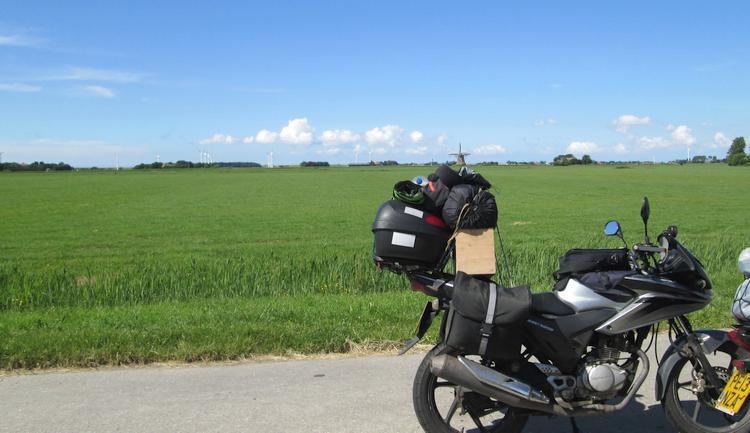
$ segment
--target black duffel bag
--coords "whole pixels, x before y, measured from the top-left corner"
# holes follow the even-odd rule
[[[510,288],[500,286],[491,282],[472,277],[462,272],[458,272],[454,281],[451,306],[447,318],[445,339],[447,345],[463,354],[475,354],[491,360],[510,360],[519,357],[522,341],[522,327],[530,313],[531,297],[528,285]]]

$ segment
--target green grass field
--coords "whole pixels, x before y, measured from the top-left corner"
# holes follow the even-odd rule
[[[350,343],[408,338],[424,297],[410,292],[403,278],[377,271],[370,260],[372,218],[396,181],[429,173],[428,167],[390,168],[252,169],[45,173],[0,173],[0,336],[0,369],[166,360],[223,359],[262,353],[341,351]],[[750,208],[745,187],[750,184],[750,170],[722,165],[693,166],[585,167],[480,167],[481,173],[494,184],[501,209],[500,227],[516,282],[530,282],[535,290],[549,290],[558,255],[573,247],[617,246],[619,241],[600,235],[605,221],[618,218],[629,242],[643,240],[639,211],[644,194],[651,200],[653,236],[671,223],[680,226],[680,240],[702,259],[716,287],[714,304],[693,317],[705,327],[731,324],[729,309],[733,292],[741,279],[735,263],[740,250],[750,244],[746,223]]]

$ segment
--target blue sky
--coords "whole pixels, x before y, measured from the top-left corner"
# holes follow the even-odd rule
[[[473,155],[468,161],[547,160],[567,151],[603,160],[670,160],[692,154],[724,155],[732,138],[748,133],[750,114],[750,36],[742,20],[750,14],[750,3],[744,2],[499,2],[203,2],[23,2],[5,2],[0,13],[0,151],[5,161],[65,161],[80,165],[113,165],[116,153],[123,165],[156,160],[199,159],[201,151],[212,152],[214,160],[264,162],[269,151],[278,165],[310,160],[345,162],[390,159],[401,161],[445,161],[460,141]]]

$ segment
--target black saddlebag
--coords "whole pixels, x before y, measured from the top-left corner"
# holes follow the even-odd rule
[[[559,258],[559,269],[553,274],[555,279],[559,280],[572,275],[577,275],[596,271],[629,270],[630,266],[627,255],[627,250],[623,248],[619,249],[571,249]]]
[[[523,326],[530,312],[531,297],[528,285],[511,288],[502,287],[494,283],[474,278],[458,271],[454,284],[451,306],[446,321],[446,344],[464,354],[476,354],[492,360],[511,360],[519,357],[522,342]],[[494,308],[490,307],[494,302]]]

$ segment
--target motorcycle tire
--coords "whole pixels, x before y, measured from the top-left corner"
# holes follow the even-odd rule
[[[416,415],[423,429],[429,433],[458,433],[462,431],[481,431],[492,433],[520,433],[528,419],[528,415],[518,415],[516,408],[504,406],[504,418],[495,421],[491,426],[483,426],[483,430],[477,423],[478,414],[469,412],[468,414],[476,426],[476,430],[471,427],[458,430],[451,425],[458,410],[456,406],[458,400],[455,397],[446,414],[442,415],[436,400],[435,392],[439,387],[453,388],[454,396],[457,391],[456,386],[445,381],[432,374],[430,367],[432,357],[443,354],[456,354],[442,342],[431,350],[423,359],[417,371],[413,386],[413,402]],[[485,397],[476,395],[479,398],[498,406],[503,405]]]
[[[666,417],[677,431],[684,433],[747,433],[750,429],[750,399],[744,403],[743,407],[737,415],[730,416],[712,407],[721,390],[715,391],[707,389],[702,392],[696,392],[692,389],[692,382],[687,381],[687,377],[692,377],[693,371],[689,375],[680,375],[684,368],[695,370],[689,359],[683,357],[674,367],[668,376],[666,383],[666,392],[662,402]],[[731,364],[727,367],[716,365],[711,365],[725,384],[731,375]],[[716,350],[733,360],[736,348],[732,343],[726,343]],[[691,393],[696,399],[695,404],[684,404],[679,393],[690,398]],[[689,383],[691,388],[687,388]]]

